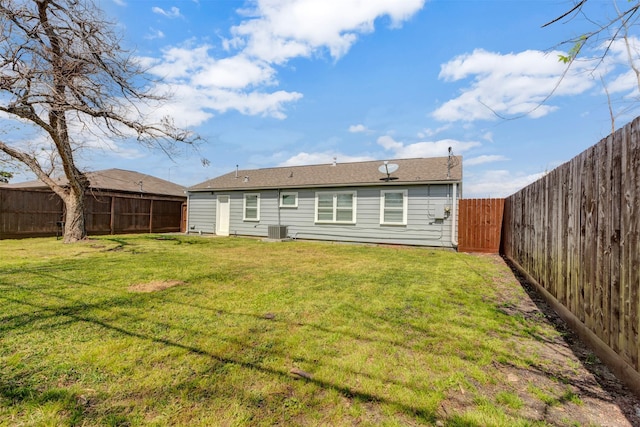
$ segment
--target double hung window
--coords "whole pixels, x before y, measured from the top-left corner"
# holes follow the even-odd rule
[[[380,211],[380,223],[383,225],[407,225],[407,190],[381,190]]]
[[[356,192],[352,191],[343,191],[339,192],[320,192],[316,193],[316,222],[321,223],[347,223],[352,224],[356,222]]]
[[[243,221],[260,221],[260,194],[256,193],[244,193],[243,214]]]

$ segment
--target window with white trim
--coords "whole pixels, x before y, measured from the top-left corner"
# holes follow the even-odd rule
[[[243,216],[243,221],[260,221],[260,193],[244,193]]]
[[[408,191],[406,190],[381,190],[380,209],[380,223],[383,225],[407,225],[407,219]]]
[[[316,212],[315,221],[319,223],[348,223],[352,224],[356,222],[356,191],[342,191],[340,192],[317,192],[315,202]]]
[[[281,192],[280,195],[280,207],[285,208],[297,208],[298,206],[298,193],[296,192]]]

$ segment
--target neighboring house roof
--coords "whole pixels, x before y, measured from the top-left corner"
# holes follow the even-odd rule
[[[378,170],[384,161],[368,161],[366,162],[326,164],[305,166],[293,166],[235,171],[190,187],[188,191],[237,190],[276,188],[284,189],[289,188],[343,186],[369,186],[385,184],[386,175]],[[457,156],[445,157],[404,159],[390,160],[389,164],[398,164],[398,170],[390,174],[392,178],[387,184],[395,185],[418,184],[444,182],[460,182],[462,178],[462,156]]]
[[[90,183],[90,188],[96,190],[104,190],[148,194],[179,196],[184,197],[186,187],[161,179],[148,175],[132,171],[117,169],[108,169],[94,172],[87,172],[86,175]],[[48,186],[41,181],[37,180],[27,182],[3,185],[3,188],[30,189],[48,189]],[[59,177],[54,179],[64,186],[68,182],[66,178]]]

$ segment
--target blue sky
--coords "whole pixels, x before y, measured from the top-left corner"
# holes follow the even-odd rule
[[[418,157],[445,156],[449,146],[464,159],[464,197],[506,197],[610,134],[611,120],[600,74],[612,97],[618,128],[631,119],[633,112],[623,111],[637,94],[637,84],[629,70],[622,46],[613,45],[607,60],[593,73],[593,63],[603,51],[593,46],[558,85],[565,66],[557,58],[569,48],[556,45],[591,27],[581,16],[544,28],[540,26],[568,10],[574,3],[566,0],[181,0],[99,0],[99,4],[122,31],[126,48],[133,48],[159,83],[157,90],[170,90],[174,99],[156,113],[173,115],[178,125],[191,128],[204,138],[197,152],[185,148],[174,160],[126,141],[113,141],[108,150],[84,150],[78,161],[84,169],[95,170],[115,167],[135,170],[189,186],[231,171],[238,165],[242,169],[331,162],[334,156],[340,162]],[[602,18],[613,14],[610,0],[590,0],[588,16]],[[202,156],[211,163],[202,165]]]

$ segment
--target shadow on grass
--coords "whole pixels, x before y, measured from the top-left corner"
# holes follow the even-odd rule
[[[292,376],[286,368],[278,369],[262,366],[265,355],[273,355],[282,358],[286,358],[282,351],[266,347],[256,347],[254,342],[217,335],[212,331],[207,331],[213,339],[232,343],[247,352],[234,353],[232,357],[208,351],[198,346],[182,343],[180,339],[172,339],[155,333],[151,333],[105,321],[97,316],[88,314],[92,310],[107,310],[112,307],[137,309],[153,299],[208,311],[218,315],[249,317],[267,324],[272,322],[309,328],[323,333],[341,335],[357,342],[378,342],[411,350],[416,349],[401,341],[352,332],[342,328],[333,328],[320,325],[275,317],[266,318],[264,314],[245,313],[221,310],[215,307],[183,302],[173,293],[151,294],[132,294],[120,289],[106,288],[56,275],[51,270],[29,272],[53,279],[62,283],[68,282],[78,285],[101,288],[118,294],[89,303],[48,291],[45,285],[25,287],[14,285],[23,292],[44,295],[46,301],[63,300],[61,305],[39,304],[28,298],[20,299],[11,298],[5,295],[0,297],[18,304],[28,305],[33,309],[30,313],[0,319],[0,329],[24,328],[42,321],[48,321],[46,328],[58,327],[61,323],[50,324],[51,319],[59,318],[66,323],[85,322],[116,333],[169,347],[182,349],[192,354],[209,358],[220,368],[230,365],[276,377],[283,381],[291,381]],[[398,412],[414,418],[418,422],[433,423],[439,418],[435,411],[406,403],[392,397],[363,392],[350,386],[315,378],[301,379],[321,389],[334,391],[353,401],[385,404],[397,408]],[[404,313],[379,314],[345,303],[345,308],[358,317],[371,320],[380,325],[389,324],[409,329],[419,337],[429,337],[429,329],[402,320],[399,316]],[[422,387],[397,379],[373,375],[334,364],[329,360],[324,360],[321,365],[349,374],[399,386],[421,393],[429,392],[429,383]],[[185,330],[190,333],[203,333],[198,329],[183,327],[178,323],[165,323],[122,311],[118,314],[127,318],[127,323],[134,324],[142,321],[154,324],[167,331]],[[461,418],[448,420],[455,425],[476,426],[471,422]],[[296,358],[299,362],[317,365],[317,361],[304,358]],[[193,392],[206,395],[208,390],[197,388]],[[244,393],[242,387],[234,391],[240,396]],[[253,397],[248,395],[244,400],[251,403]],[[190,388],[188,380],[182,387]],[[422,351],[437,352],[436,348]],[[470,343],[470,347],[483,343]],[[95,415],[86,413],[87,419]],[[180,384],[171,387],[176,391]],[[127,418],[126,412],[122,412],[121,416]],[[119,413],[111,413],[115,417]]]
[[[631,425],[640,425],[640,418],[634,404],[621,404],[625,399],[630,398],[637,402],[630,390],[614,377],[604,365],[580,339],[577,334],[568,326],[537,291],[509,260],[502,257],[533,303],[560,335],[574,356],[579,360],[581,364],[593,377],[602,390],[604,390],[608,398],[603,399],[602,393],[597,392],[594,388],[595,384],[587,380],[583,381],[577,381],[573,378],[569,378],[560,373],[548,369],[543,366],[534,364],[529,367],[535,370],[538,374],[552,378],[556,378],[564,384],[570,384],[576,387],[582,395],[615,404],[629,421]],[[544,341],[551,342],[545,339]]]
[[[77,425],[83,421],[85,409],[82,403],[82,397],[76,393],[64,388],[52,388],[44,390],[38,390],[32,387],[18,384],[10,378],[0,379],[0,399],[14,403],[19,402],[35,408],[47,405],[53,405],[60,409],[58,411],[64,412],[66,420],[65,424],[72,425]]]
[[[90,310],[123,307],[135,308],[155,298],[161,298],[166,301],[230,316],[245,316],[268,322],[277,322],[311,328],[327,334],[339,334],[353,340],[365,342],[377,342],[412,349],[404,343],[365,335],[336,328],[276,318],[267,320],[263,314],[243,313],[228,311],[222,311],[216,308],[181,302],[169,293],[153,295],[134,295],[119,289],[108,288],[71,279],[54,274],[49,270],[43,271],[39,270],[31,272],[63,282],[68,282],[80,285],[105,289],[119,294],[95,303],[88,303],[42,291],[43,285],[38,285],[39,289],[32,287],[23,287],[22,291],[36,293],[68,301],[66,305],[57,307],[38,304],[28,299],[11,299],[6,296],[0,296],[15,303],[30,306],[33,310],[29,313],[0,318],[0,331],[27,327],[41,320],[49,320],[58,317],[65,322],[85,322],[116,333],[173,348],[181,349],[195,355],[206,357],[214,361],[216,366],[224,367],[230,365],[265,374],[287,381],[291,381],[291,374],[285,369],[275,369],[261,366],[261,358],[248,361],[241,357],[231,357],[208,351],[195,345],[190,345],[152,333],[146,333],[105,321],[97,316],[88,314]],[[433,423],[439,418],[434,411],[397,401],[392,398],[380,396],[375,393],[366,393],[342,384],[311,378],[299,380],[312,384],[321,389],[336,391],[344,397],[364,402],[381,403],[396,407],[398,411],[427,423]],[[395,316],[386,316],[349,306],[351,310],[363,317],[408,328],[421,335],[428,335],[429,331],[419,326],[406,322]],[[49,391],[30,390],[26,393],[12,393],[12,387],[18,387],[16,384],[0,379],[0,392],[5,398],[18,399],[30,399],[34,402],[41,401],[38,393],[43,395]],[[479,425],[460,417],[454,416],[446,421],[446,425],[466,426],[473,427]],[[252,344],[243,340],[217,336],[210,332],[215,339],[225,340],[246,348],[251,348]],[[118,413],[118,409],[114,409],[110,416],[121,424],[127,424],[127,412]],[[171,330],[180,329],[180,325],[164,323],[151,320],[155,324]],[[257,352],[284,357],[281,352],[269,349],[261,349]],[[122,312],[132,322],[149,319]],[[406,387],[410,385],[384,378],[374,377],[379,381],[385,381]],[[367,375],[324,362],[327,366],[341,369],[362,376]],[[82,415],[87,420],[93,420],[91,412]],[[181,328],[187,331],[194,331],[189,328]],[[419,392],[423,389],[412,387]],[[57,327],[61,322],[52,326]],[[543,367],[536,367],[542,371]]]
[[[138,332],[106,322],[101,319],[83,314],[87,310],[120,306],[131,303],[131,296],[124,296],[99,303],[87,304],[75,301],[75,304],[58,307],[49,307],[32,302],[8,297],[3,295],[1,299],[28,306],[35,310],[28,314],[7,317],[0,319],[3,331],[26,327],[40,320],[48,320],[58,317],[71,319],[75,322],[85,322],[116,333],[161,345],[184,350],[194,355],[203,356],[223,365],[234,365],[248,370],[263,373],[287,381],[293,380],[290,371],[262,366],[258,363],[249,362],[232,357],[213,353],[196,346],[185,344],[166,338]],[[18,379],[5,376],[0,382],[0,397],[13,402],[21,402],[38,405],[51,399],[59,398],[75,419],[81,422],[83,416],[90,416],[90,414],[81,415],[83,408],[72,402],[78,402],[78,396],[65,390],[63,394],[56,395],[53,389],[43,391],[30,388],[21,387]],[[302,380],[323,389],[335,391],[347,398],[365,402],[389,404],[410,417],[414,417],[421,421],[432,423],[436,421],[436,414],[432,411],[400,402],[374,394],[360,391],[351,387],[314,378],[306,378]],[[248,343],[238,340],[231,340],[235,343],[250,348]],[[39,292],[32,289],[22,289],[28,292],[37,292],[47,296],[47,292]],[[176,325],[166,325],[172,328]],[[283,356],[277,352],[272,353]],[[62,299],[66,298],[55,296]]]

